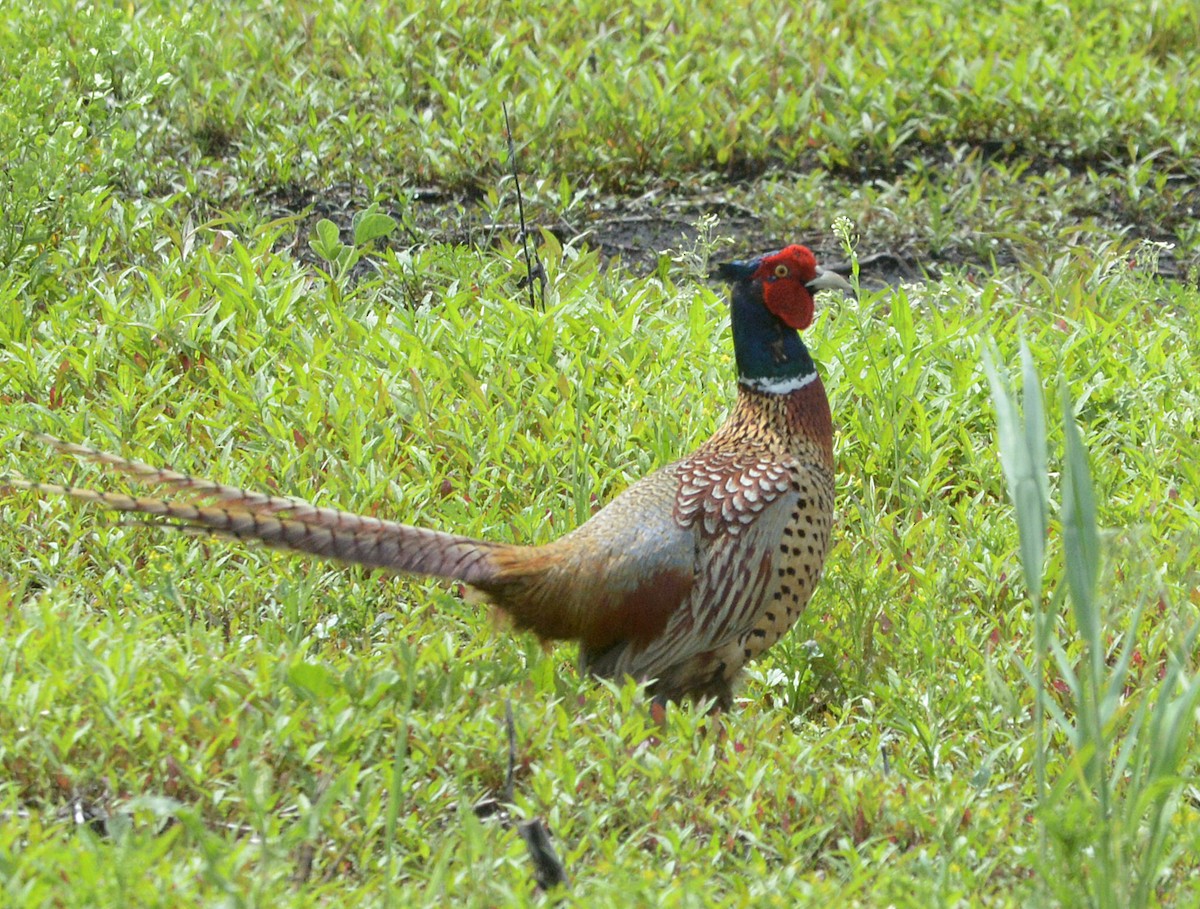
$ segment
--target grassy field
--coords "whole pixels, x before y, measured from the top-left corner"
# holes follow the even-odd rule
[[[751,670],[735,710],[718,718],[680,707],[657,726],[641,691],[580,678],[570,648],[546,651],[440,587],[134,526],[58,502],[0,490],[0,902],[15,906],[484,906],[552,902],[585,906],[1189,906],[1200,900],[1196,636],[1200,590],[1200,219],[1200,11],[1188,0],[973,3],[836,0],[712,11],[688,1],[615,11],[607,4],[310,2],[77,5],[58,1],[0,14],[0,473],[48,481],[109,482],[94,469],[54,457],[28,435],[36,430],[222,480],[415,523],[507,540],[545,541],[574,526],[636,477],[686,452],[718,425],[734,392],[724,289],[706,280],[707,261],[805,241],[826,262],[863,260],[859,299],[826,299],[808,339],[826,380],[838,428],[838,526],[825,578],[800,625]],[[544,308],[528,306],[501,103],[511,114],[528,216],[547,276]],[[553,897],[537,896],[517,821],[541,818],[572,880]],[[509,765],[508,704],[516,740],[511,799],[500,805]]]

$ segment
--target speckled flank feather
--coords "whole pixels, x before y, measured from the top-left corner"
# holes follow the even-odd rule
[[[675,520],[694,534],[696,582],[691,595],[674,613],[661,634],[645,649],[626,647],[603,653],[583,652],[585,665],[602,675],[629,674],[657,679],[656,693],[670,699],[697,695],[715,698],[720,705],[730,704],[733,682],[745,664],[765,651],[795,623],[819,580],[830,541],[834,487],[831,425],[824,391],[819,380],[786,396],[763,394],[741,386],[736,407],[723,427],[693,455],[663,471],[676,483]]]
[[[830,540],[834,489],[831,421],[825,391],[797,332],[812,321],[812,290],[845,285],[817,268],[810,251],[796,246],[749,261],[722,265],[721,274],[733,284],[732,323],[740,379],[736,406],[722,427],[693,454],[638,481],[575,531],[540,547],[484,541],[331,509],[200,479],[46,437],[40,439],[63,453],[94,461],[166,490],[162,497],[142,497],[0,477],[0,486],[70,497],[120,511],[147,515],[169,525],[191,527],[291,550],[392,571],[436,576],[468,583],[511,617],[516,628],[531,630],[544,640],[578,640],[583,667],[601,677],[640,677],[661,698],[709,697],[728,707],[737,673],[792,627],[819,580]]]

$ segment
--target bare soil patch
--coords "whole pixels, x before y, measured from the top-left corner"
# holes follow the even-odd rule
[[[641,274],[651,273],[666,252],[690,247],[698,238],[701,218],[718,215],[720,235],[734,240],[731,255],[752,254],[795,242],[795,235],[780,236],[766,217],[732,199],[752,196],[756,181],[779,178],[778,174],[720,182],[702,181],[698,187],[671,183],[634,195],[611,194],[594,199],[589,206],[573,209],[569,216],[529,214],[529,230],[552,232],[563,244],[586,245],[599,251],[602,259]],[[408,190],[405,197],[384,208],[403,225],[391,240],[395,248],[412,248],[433,243],[450,243],[484,248],[503,241],[516,242],[521,234],[514,204],[498,219],[481,192],[432,186]],[[1019,264],[1019,256],[1007,241],[1001,240],[986,261],[951,249],[933,253],[916,234],[891,248],[860,247],[860,276],[864,286],[875,287],[940,279],[943,271],[991,271],[993,267]],[[1176,185],[1182,203],[1153,215],[1135,208],[1118,195],[1073,207],[1066,213],[1071,222],[1132,240],[1140,239],[1168,244],[1174,243],[1174,229],[1200,215],[1200,185]],[[279,186],[263,194],[271,217],[296,216],[296,231],[288,245],[300,256],[315,261],[307,242],[316,221],[326,217],[340,226],[348,243],[353,215],[371,202],[362,186],[340,182],[319,190],[301,186]],[[1200,252],[1164,249],[1157,271],[1162,278],[1184,280],[1200,271]],[[829,233],[813,235],[806,232],[805,241],[835,270],[848,271],[837,240]],[[877,175],[863,175],[863,180],[884,179]],[[1046,170],[1030,167],[1030,174]]]

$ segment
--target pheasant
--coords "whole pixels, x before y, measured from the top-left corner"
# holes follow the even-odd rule
[[[577,640],[583,670],[599,677],[642,679],[657,702],[702,698],[725,710],[732,705],[733,684],[744,666],[776,642],[799,617],[820,578],[830,542],[834,494],[831,414],[824,387],[799,332],[812,324],[815,290],[851,288],[841,276],[819,267],[809,248],[795,245],[752,259],[721,264],[716,273],[731,286],[731,321],[738,380],[736,404],[723,425],[692,454],[637,481],[577,529],[546,545],[527,546],[487,541],[311,505],[305,501],[245,490],[163,469],[44,436],[38,438],[62,452],[96,462],[183,495],[156,499],[0,477],[0,485],[72,497],[116,510],[157,517],[167,524],[190,527],[355,564],[464,582],[542,641]]]

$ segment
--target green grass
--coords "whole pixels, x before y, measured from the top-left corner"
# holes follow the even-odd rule
[[[544,818],[573,882],[564,901],[581,905],[1189,905],[1200,891],[1195,735],[1190,731],[1198,593],[1200,295],[1195,285],[1200,85],[1191,48],[1199,24],[1192,3],[1011,3],[983,18],[976,3],[815,3],[781,18],[778,5],[706,15],[688,5],[564,16],[538,4],[419,7],[332,2],[46,11],[0,13],[0,136],[13,153],[0,185],[0,473],[94,484],[96,470],[49,457],[27,432],[44,431],[194,473],[439,528],[504,539],[545,541],[572,527],[633,479],[688,450],[716,427],[732,394],[732,354],[722,290],[701,280],[707,252],[753,252],[711,239],[663,252],[649,276],[604,261],[583,242],[536,235],[548,277],[545,312],[527,307],[514,236],[480,248],[442,244],[411,194],[426,185],[478,196],[478,206],[444,210],[450,225],[514,220],[500,102],[512,110],[532,217],[586,225],[612,192],[694,186],[753,210],[774,234],[841,257],[833,219],[848,216],[859,254],[895,249],[944,267],[946,279],[826,301],[808,338],[829,387],[838,430],[838,528],[825,579],[798,628],[749,671],[737,710],[716,720],[684,707],[656,727],[641,692],[580,679],[569,648],[546,651],[437,586],[118,524],[109,516],[0,492],[0,885],[11,905],[489,905],[535,902],[517,819]],[[309,230],[321,214],[351,226],[326,200],[376,202],[401,225],[393,234],[341,252]],[[504,817],[478,818],[472,807],[505,784],[509,700],[518,733],[514,804]],[[1020,430],[1036,451],[1038,424],[1047,426],[1045,467],[1001,468]],[[1095,498],[1093,585],[1068,570],[1088,530],[1085,490]],[[1007,373],[1021,369],[1027,420],[998,424]],[[280,218],[276,199],[306,192],[317,205],[303,220]],[[1038,375],[1048,377],[1045,421],[1030,403]],[[1037,501],[1008,493],[1015,476],[1032,481]],[[982,366],[994,348],[995,387]]]

